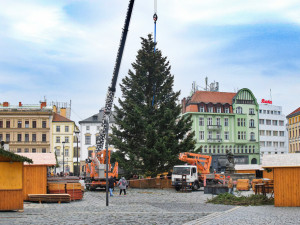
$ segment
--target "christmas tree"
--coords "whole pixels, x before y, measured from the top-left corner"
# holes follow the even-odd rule
[[[154,52],[155,44],[151,35],[146,38],[142,38],[141,47],[136,56],[136,61],[132,64],[133,70],[129,70],[128,75],[123,79],[120,85],[122,93],[122,98],[118,100],[120,106],[114,106],[116,114],[115,119],[117,126],[113,127],[111,140],[115,148],[119,150],[113,154],[113,159],[119,162],[119,165],[126,171],[127,175],[140,174],[138,175],[154,176],[160,173],[170,171],[174,165],[180,163],[177,155],[181,152],[193,151],[195,147],[194,135],[191,131],[192,122],[189,117],[181,117],[181,107],[178,103],[178,99],[180,92],[174,92],[173,88],[174,82],[174,77],[171,73],[171,67],[169,62],[158,49]]]

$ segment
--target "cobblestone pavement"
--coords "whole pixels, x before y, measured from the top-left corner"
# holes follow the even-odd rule
[[[0,224],[120,224],[201,224],[296,224],[300,224],[300,210],[296,208],[276,208],[272,206],[248,207],[241,207],[220,205],[206,204],[205,202],[207,198],[211,198],[211,195],[204,195],[202,191],[185,193],[177,192],[172,189],[161,190],[151,189],[129,189],[127,196],[119,196],[115,191],[115,196],[110,198],[109,208],[105,206],[105,191],[90,192],[86,192],[82,201],[77,201],[69,203],[55,204],[24,203],[24,212],[0,212]]]

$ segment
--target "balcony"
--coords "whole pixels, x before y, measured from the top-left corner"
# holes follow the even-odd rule
[[[221,143],[222,141],[222,139],[220,138],[209,138],[206,140],[210,143]]]
[[[207,125],[207,129],[210,130],[221,130],[222,128],[222,126],[220,125]]]

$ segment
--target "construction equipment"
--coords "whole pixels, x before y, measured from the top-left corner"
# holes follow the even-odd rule
[[[182,186],[182,175],[186,175],[187,186],[195,190],[199,189],[200,187],[204,187],[208,184],[215,184],[220,183],[225,184],[225,174],[210,173],[210,167],[212,159],[211,156],[188,152],[184,152],[179,154],[179,158],[181,161],[189,163],[191,165],[177,165],[173,167],[172,180],[172,186],[174,186],[176,190],[180,190]]]
[[[106,172],[105,168],[106,162],[106,150],[103,150],[98,152],[93,156],[86,160],[86,174],[85,181],[86,189],[92,191],[99,187],[100,188],[106,188]],[[118,162],[115,162],[113,169],[112,170],[112,166],[110,163],[111,150],[109,150],[108,153],[108,166],[109,164],[108,176],[117,177],[118,177]]]

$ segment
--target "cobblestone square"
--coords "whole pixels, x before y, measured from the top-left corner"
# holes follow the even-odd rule
[[[190,192],[186,193],[178,192],[172,189],[166,189],[162,190],[154,189],[129,189],[127,196],[119,196],[117,188],[114,197],[110,197],[108,207],[105,206],[106,202],[105,197],[106,195],[104,191],[86,192],[82,201],[77,201],[69,203],[55,204],[43,204],[24,202],[24,212],[0,212],[0,224],[186,224],[279,224],[300,224],[300,210],[297,208],[277,208],[273,206],[265,206],[247,207],[205,204],[206,199],[213,197],[210,195],[204,195],[203,191]],[[242,193],[247,194],[248,192]]]

